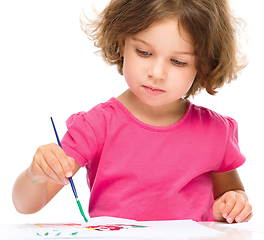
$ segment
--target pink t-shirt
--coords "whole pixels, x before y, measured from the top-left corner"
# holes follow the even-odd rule
[[[150,126],[136,119],[117,99],[113,98],[105,103],[99,104],[87,112],[82,112],[72,115],[67,121],[68,130],[62,141],[62,146],[67,155],[73,157],[81,166],[85,166],[87,170],[87,181],[91,192],[89,207],[90,217],[105,216],[118,217],[139,220],[164,220],[191,219],[197,221],[214,221],[212,207],[214,202],[212,184],[210,177],[210,172],[216,173],[230,171],[235,169],[244,163],[245,158],[241,153],[238,146],[237,122],[230,118],[222,116],[208,109],[189,103],[188,108],[183,118],[175,124],[165,127]]]

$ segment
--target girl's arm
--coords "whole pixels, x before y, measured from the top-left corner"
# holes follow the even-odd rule
[[[248,198],[245,192],[243,185],[237,172],[237,170],[227,172],[223,173],[211,173],[211,177],[213,185],[215,203],[213,208],[214,216],[217,221],[227,221],[228,223],[237,222],[249,221],[252,216],[252,205],[248,202]]]
[[[43,208],[63,187],[69,183],[68,178],[72,176],[80,169],[80,165],[71,158],[67,156],[64,152],[58,145],[54,144],[48,144],[50,145],[41,146],[37,151],[29,168],[22,172],[14,183],[12,196],[14,205],[18,212],[25,214],[29,214],[37,212]]]

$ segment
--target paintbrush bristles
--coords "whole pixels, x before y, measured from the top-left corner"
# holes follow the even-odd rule
[[[87,221],[88,223],[88,220],[85,215],[80,202],[81,201],[77,200],[77,203],[82,216],[83,216],[83,217],[86,223]]]

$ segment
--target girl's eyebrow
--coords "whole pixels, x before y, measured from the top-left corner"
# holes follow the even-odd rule
[[[151,46],[153,46],[149,43],[148,43],[145,41],[136,37],[132,37],[132,40],[141,42],[146,45]]]
[[[175,54],[188,55],[194,56],[196,54],[186,51],[181,51],[183,52],[179,51],[174,51]],[[141,39],[136,37],[132,37],[132,40],[140,42],[142,42],[142,43],[151,47],[152,45],[149,43]]]

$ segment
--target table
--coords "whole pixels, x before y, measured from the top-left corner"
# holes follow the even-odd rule
[[[207,222],[201,222],[198,224],[202,224],[204,226],[220,231],[225,233],[227,234],[217,238],[206,238],[206,239],[207,240],[264,240],[264,233],[257,232],[251,231],[242,230],[238,229],[229,228],[227,223]],[[205,239],[196,239],[197,240],[205,240]]]

